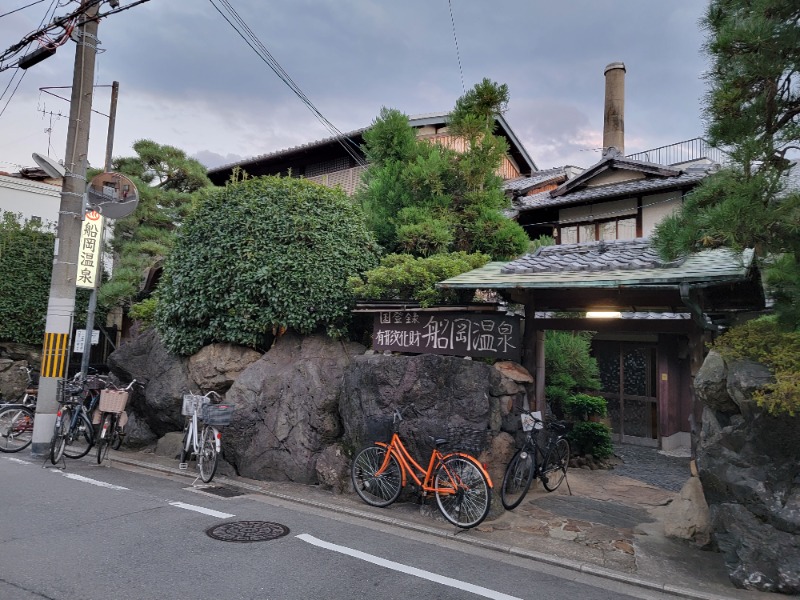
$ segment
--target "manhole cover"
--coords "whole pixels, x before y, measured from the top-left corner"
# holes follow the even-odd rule
[[[254,521],[239,521],[226,523],[209,528],[206,532],[209,537],[222,541],[237,542],[252,542],[272,540],[287,535],[290,531],[288,527],[274,522]]]
[[[244,493],[240,491],[229,488],[221,487],[210,487],[206,488],[201,489],[202,492],[211,494],[225,498],[229,498],[244,495]]]

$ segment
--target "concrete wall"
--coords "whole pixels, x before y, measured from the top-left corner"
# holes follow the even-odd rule
[[[50,222],[55,225],[58,221],[58,213],[60,206],[60,187],[52,185],[24,179],[0,175],[0,210],[23,214],[23,218],[28,219],[39,217],[43,224]]]

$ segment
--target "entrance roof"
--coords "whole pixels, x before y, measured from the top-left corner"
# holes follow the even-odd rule
[[[574,311],[603,310],[683,312],[690,305],[700,305],[704,312],[755,310],[764,308],[764,296],[752,249],[739,253],[724,248],[701,251],[669,264],[661,261],[646,239],[541,247],[536,253],[508,262],[492,262],[483,267],[440,282],[436,286],[447,289],[495,289],[515,303],[533,303],[537,310]]]

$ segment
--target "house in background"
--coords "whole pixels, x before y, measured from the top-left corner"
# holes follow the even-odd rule
[[[38,168],[22,168],[19,173],[11,174],[0,171],[0,210],[23,215],[23,219],[38,221],[43,225],[52,224],[57,225],[60,207],[61,189],[61,178],[54,179]]]
[[[366,164],[361,147],[364,143],[363,133],[369,128],[363,128],[346,134],[251,158],[208,170],[208,176],[215,185],[224,185],[237,167],[252,176],[273,175],[300,177],[331,187],[340,186],[348,195],[352,195],[359,183]],[[506,139],[509,151],[497,173],[505,180],[513,180],[523,176],[528,176],[537,171],[537,167],[504,118],[500,116],[496,121],[495,134]],[[456,149],[463,147],[463,141],[449,133],[447,123],[448,113],[436,113],[409,117],[409,124],[416,129],[418,137]]]
[[[689,446],[692,422],[699,422],[691,381],[703,359],[704,341],[741,311],[760,310],[764,305],[763,291],[752,253],[737,254],[724,250],[701,253],[675,263],[663,264],[647,242],[658,222],[681,207],[686,196],[725,161],[725,155],[698,138],[630,156],[624,156],[624,64],[615,62],[606,67],[605,114],[602,159],[580,173],[567,168],[544,171],[504,184],[513,204],[507,215],[517,220],[534,240],[542,235],[553,236],[556,244],[506,264],[495,263],[440,283],[443,288],[495,289],[512,302],[526,305],[526,353],[522,363],[537,375],[537,403],[544,408],[543,353],[533,351],[543,343],[543,331],[551,329],[595,331],[591,351],[598,360],[603,395],[607,400],[613,433],[618,440],[669,449]],[[593,312],[606,318],[590,319]],[[555,316],[566,311],[570,316]]]

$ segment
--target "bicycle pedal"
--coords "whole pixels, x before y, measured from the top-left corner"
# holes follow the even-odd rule
[[[179,467],[178,465],[179,470],[187,470],[188,468],[188,463],[179,463]]]

